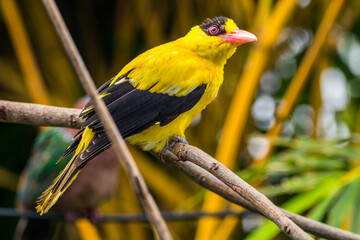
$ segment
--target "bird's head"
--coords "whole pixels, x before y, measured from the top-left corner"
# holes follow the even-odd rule
[[[248,42],[257,41],[256,36],[249,32],[239,29],[233,20],[225,17],[216,17],[211,19],[207,18],[203,23],[192,28],[187,35],[183,38],[192,49],[199,55],[215,62],[221,63],[225,64],[226,60],[232,56],[235,52],[237,47],[240,45]]]

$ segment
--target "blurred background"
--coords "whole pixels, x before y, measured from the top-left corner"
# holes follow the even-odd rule
[[[116,74],[134,57],[150,48],[184,36],[191,27],[201,23],[206,17],[225,16],[233,18],[239,27],[255,34],[259,42],[241,45],[225,67],[225,80],[216,99],[193,123],[186,133],[188,142],[202,149],[223,163],[270,198],[276,204],[296,213],[360,234],[360,107],[360,1],[352,0],[256,0],[226,0],[222,1],[188,0],[165,1],[153,0],[115,1],[78,0],[74,1],[57,1],[58,6],[88,68],[98,87]],[[0,0],[0,99],[71,107],[84,93],[40,1]],[[189,211],[193,210],[218,211],[225,209],[244,210],[203,189],[176,171],[164,165],[150,155],[131,147],[135,159],[162,211]],[[193,220],[167,222],[175,239],[286,239],[273,224],[256,215],[246,217],[204,218]],[[31,154],[35,138],[44,128],[22,125],[0,123],[0,150],[0,207],[13,208],[20,174]],[[76,239],[155,239],[148,223],[131,222],[123,223],[112,222],[84,226],[76,224],[77,229],[69,235]],[[102,213],[135,213],[142,212],[126,177],[120,168],[119,185],[111,198],[98,207]],[[0,235],[2,239],[11,239],[19,219],[0,216]]]

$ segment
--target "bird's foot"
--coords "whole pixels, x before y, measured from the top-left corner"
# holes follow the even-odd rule
[[[188,143],[185,138],[179,137],[181,136],[176,136],[173,141],[171,146],[172,146],[176,143],[178,142],[186,144],[188,144]]]
[[[170,139],[169,143],[160,151],[158,155],[160,160],[163,161],[162,156],[163,158],[163,156],[169,148],[173,147],[175,143],[179,142],[181,143],[188,144],[188,143],[185,138],[183,138],[179,136],[175,136],[175,137]]]

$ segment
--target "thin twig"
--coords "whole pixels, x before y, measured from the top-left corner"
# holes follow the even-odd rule
[[[35,104],[13,102],[0,100],[0,116],[0,121],[5,122],[29,124],[40,126],[55,126],[60,122],[62,123],[61,127],[79,128],[81,124],[75,126],[70,119],[72,119],[73,115],[69,113],[69,108],[54,107],[50,106]],[[168,151],[163,156],[163,160],[170,166],[174,167],[181,171],[202,186],[218,194],[226,199],[254,212],[262,213],[255,207],[210,173],[189,161],[179,161],[178,157]],[[306,231],[320,237],[337,240],[343,239],[346,240],[360,240],[360,236],[347,231],[341,230],[296,214],[288,212],[282,209],[283,212],[299,226]],[[49,118],[43,117],[46,113],[50,115],[56,112],[59,119]],[[10,113],[15,116],[5,118],[1,117],[4,114],[1,109],[6,109],[5,113]],[[186,145],[182,147],[188,151],[194,146]],[[211,161],[213,158],[207,155],[208,159],[202,159],[205,161]],[[77,115],[74,120],[76,122],[81,122]],[[74,113],[80,111],[77,109],[71,109]],[[18,109],[15,111],[11,110],[13,109]]]
[[[145,182],[138,169],[128,149],[103,101],[99,99],[92,79],[70,34],[58,9],[54,1],[52,0],[43,0],[43,3],[53,25],[61,41],[80,80],[82,85],[86,92],[90,97],[95,109],[99,116],[108,138],[109,138],[119,159],[126,171],[128,175],[133,188],[141,205],[144,209],[155,232],[160,239],[173,239],[165,222],[161,216],[160,212],[156,204],[147,187]]]
[[[313,239],[308,235],[292,221],[277,207],[264,195],[259,192],[218,161],[196,147],[190,146],[180,143],[174,145],[171,151],[181,160],[186,161],[190,161],[213,174],[217,178],[223,182],[240,195],[261,211],[263,215],[275,223],[282,231],[293,239]]]
[[[160,212],[163,218],[168,221],[174,221],[195,220],[204,217],[214,217],[223,218],[229,216],[235,216],[240,217],[251,216],[257,214],[247,211],[243,211],[223,210],[218,212],[196,211],[178,211]],[[35,210],[21,210],[9,208],[0,208],[0,217],[24,218],[31,219],[39,219],[48,220],[65,221],[66,217],[64,213],[49,213],[45,215],[40,216]],[[96,223],[111,222],[133,223],[136,222],[148,222],[148,219],[146,215],[141,213],[123,213],[101,214],[100,212],[96,219]],[[87,218],[91,220],[90,214],[76,213],[76,218]]]

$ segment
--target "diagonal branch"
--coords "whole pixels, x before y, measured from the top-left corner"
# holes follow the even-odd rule
[[[117,156],[127,173],[133,188],[141,205],[144,209],[155,232],[160,239],[172,239],[170,232],[156,204],[147,187],[145,182],[138,169],[124,141],[103,101],[99,98],[93,81],[68,30],[54,0],[43,0],[43,4],[56,31],[60,40],[63,45],[78,76],[82,85],[86,92],[90,97],[92,102],[104,128],[107,136],[111,142]]]
[[[0,122],[6,122],[37,125],[40,126],[55,126],[73,128],[80,128],[82,121],[78,116],[80,110],[67,108],[56,107],[34,104],[5,101],[0,101]],[[218,194],[226,199],[252,211],[264,214],[260,210],[235,192],[228,186],[207,171],[196,165],[190,161],[179,161],[179,158],[171,152],[168,151],[163,155],[163,159],[167,165],[171,166],[179,170],[191,178],[200,185]],[[345,240],[360,240],[360,236],[347,231],[341,230],[296,214],[291,213],[282,209],[280,210],[304,230],[317,236],[336,240],[344,239]],[[188,153],[192,151],[199,152],[201,150],[189,145],[182,145],[183,150]],[[204,153],[198,161],[211,162],[215,160]],[[179,144],[177,144],[173,147],[177,148]]]
[[[181,161],[189,161],[208,171],[228,186],[255,207],[258,208],[261,213],[276,224],[282,231],[293,239],[313,239],[308,235],[292,221],[277,207],[264,195],[259,192],[218,161],[199,149],[198,148],[181,143],[177,143],[171,150]]]
[[[180,161],[177,155],[169,151],[162,158],[166,164],[171,166],[182,172],[203,187],[216,193],[224,198],[249,210],[260,214],[266,217],[261,210],[239,195],[228,186],[213,175],[207,171],[190,161]],[[312,220],[297,214],[292,213],[283,209],[279,208],[284,214],[304,230],[315,235],[315,236],[333,240],[360,240],[360,236],[356,234],[330,226],[326,224]],[[215,160],[208,155],[206,158],[200,160],[205,162]],[[190,152],[190,150],[187,145],[182,147]],[[201,151],[199,148],[195,151]],[[189,147],[193,148],[195,147],[189,146]]]

